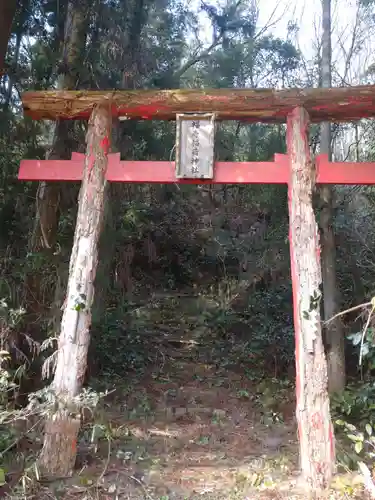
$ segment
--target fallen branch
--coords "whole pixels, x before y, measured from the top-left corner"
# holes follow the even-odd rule
[[[360,350],[359,364],[360,366],[362,365],[363,351],[363,345],[368,328],[370,324],[370,321],[375,309],[375,301],[373,298],[371,302],[372,306],[372,307],[367,319],[364,330],[363,331],[361,339]]]
[[[340,317],[348,313],[361,309],[371,306],[375,306],[375,297],[371,299],[371,301],[361,304],[345,310],[338,313],[329,319],[324,322],[324,324],[328,324],[330,323],[339,317]]]

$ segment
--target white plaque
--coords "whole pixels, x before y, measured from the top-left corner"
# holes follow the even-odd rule
[[[176,117],[176,178],[205,179],[212,179],[214,168],[214,147],[215,125],[215,115],[211,114],[178,114]]]

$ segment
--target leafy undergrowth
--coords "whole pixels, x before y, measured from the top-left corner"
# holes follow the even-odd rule
[[[108,317],[101,341],[106,363],[116,369],[116,390],[104,399],[94,415],[87,415],[81,434],[75,473],[72,478],[48,483],[39,480],[34,462],[41,445],[41,431],[37,423],[27,422],[32,429],[25,439],[19,439],[8,463],[1,466],[7,473],[7,490],[0,491],[0,497],[19,499],[103,500],[114,499],[182,500],[187,499],[219,500],[306,499],[306,493],[298,479],[298,452],[296,426],[294,419],[295,403],[293,385],[280,379],[281,366],[293,363],[282,343],[266,357],[267,349],[275,343],[272,324],[264,322],[264,342],[259,344],[249,333],[253,331],[246,322],[239,325],[238,314],[224,301],[184,296],[173,300],[169,297],[148,302],[142,311],[138,308],[132,321]],[[323,498],[329,499],[366,498],[355,475],[347,474],[336,477],[333,490]],[[126,372],[126,382],[118,376],[118,366],[133,367],[132,377]],[[109,388],[103,380],[95,384],[98,391]],[[104,379],[114,381],[113,373],[105,372]],[[271,372],[276,378],[266,377],[265,372]]]
[[[13,491],[4,492],[9,498],[62,499],[131,499],[166,500],[203,499],[207,500],[290,499],[307,498],[298,480],[296,427],[293,418],[294,403],[292,390],[273,381],[257,383],[236,372],[219,370],[213,365],[199,364],[179,358],[144,374],[135,382],[117,390],[109,396],[94,419],[86,422],[82,433],[75,474],[71,479],[47,484],[35,481],[32,466],[29,473],[19,478]],[[336,482],[337,489],[324,498],[365,498],[364,494],[354,497],[353,478],[349,477]],[[272,404],[267,396],[272,391],[275,396]]]

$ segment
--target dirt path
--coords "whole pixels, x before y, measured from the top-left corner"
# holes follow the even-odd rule
[[[34,482],[26,475],[23,481],[31,495],[24,496],[21,481],[19,490],[14,490],[8,498],[44,500],[60,499],[65,500],[143,500],[199,500],[295,500],[307,498],[298,480],[298,449],[294,414],[295,404],[293,387],[278,380],[253,380],[242,367],[235,371],[204,363],[211,358],[205,355],[203,348],[186,343],[174,350],[169,344],[168,351],[163,351],[159,364],[151,368],[138,379],[118,384],[115,392],[109,396],[94,419],[85,423],[80,441],[75,474],[71,479],[42,485]],[[352,476],[348,476],[336,489],[320,499],[367,498],[363,492],[356,496]]]
[[[49,485],[47,494],[66,499],[123,499],[174,500],[195,499],[216,500],[307,499],[298,484],[296,430],[292,416],[273,411],[267,413],[259,404],[262,395],[253,396],[258,389],[255,384],[235,373],[218,374],[215,366],[182,361],[169,362],[158,375],[151,371],[124,393],[119,390],[94,426],[100,437],[96,446],[87,444],[93,436],[92,427],[87,426],[86,441],[82,440],[77,474],[70,482],[63,485],[64,496],[56,495],[59,488]],[[346,493],[332,493],[325,498],[349,498]]]

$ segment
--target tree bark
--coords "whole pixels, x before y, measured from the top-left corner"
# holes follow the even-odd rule
[[[322,249],[323,301],[324,317],[326,321],[334,316],[338,309],[338,295],[336,273],[336,250],[335,237],[333,229],[333,188],[328,185],[324,185],[319,188],[321,209],[320,218],[320,225]],[[338,392],[344,389],[346,382],[344,333],[341,321],[338,319],[326,325],[327,352],[328,370],[328,388],[331,393]],[[331,0],[322,0],[323,13],[322,17],[323,21],[322,55],[321,64],[321,77],[322,87],[331,88]],[[320,152],[328,155],[331,161],[331,126],[329,122],[321,123]]]
[[[64,38],[61,42],[61,61],[59,69],[59,79],[58,84],[59,88],[73,89],[77,87],[78,70],[83,63],[86,41],[88,22],[88,2],[69,2],[65,23]],[[43,182],[39,183],[36,198],[36,212],[29,247],[31,253],[42,252],[48,256],[48,264],[55,250],[60,212],[60,205],[62,194],[62,184],[58,182]],[[46,301],[46,297],[50,298],[54,295],[52,290],[45,293],[42,284],[44,276],[49,275],[45,266],[39,271],[32,269],[28,274],[25,282],[24,301],[30,316],[29,326],[35,324],[40,314],[46,314],[46,308],[50,306],[50,302]],[[73,123],[57,120],[55,127],[51,151],[47,154],[48,159],[70,159],[72,151],[76,150],[77,140],[74,133]]]
[[[273,90],[275,89],[202,89],[149,90],[99,91],[51,91],[25,92],[22,97],[24,113],[34,119],[88,119],[94,105],[104,101],[110,101],[117,116],[135,119],[152,119],[169,120],[175,119],[178,113],[215,112],[218,119],[231,120],[242,120],[252,122],[285,122],[288,115],[295,107],[302,106],[308,111],[311,121],[349,121],[365,117],[375,117],[375,85],[324,89],[318,88]]]
[[[14,83],[14,75],[17,70],[22,39],[23,33],[23,24],[20,22],[15,31],[16,40],[15,43],[15,47],[12,61],[10,65],[10,71],[8,71],[8,85],[7,90],[5,96],[4,106],[4,110],[8,110],[9,108],[12,96]]]
[[[28,250],[30,254],[43,254],[44,259],[41,266],[29,266],[24,280],[23,299],[27,313],[25,320],[27,332],[34,340],[41,343],[45,337],[45,330],[40,328],[40,318],[51,319],[53,324],[59,324],[61,320],[61,304],[56,306],[54,302],[55,275],[59,272],[61,256],[56,251],[57,234],[60,215],[60,208],[63,190],[61,182],[43,182],[39,183],[36,195],[35,215],[29,241]],[[60,5],[62,12],[66,12],[64,27],[60,25],[56,28],[56,38],[61,44],[61,59],[65,63],[58,66],[59,75],[58,88],[76,89],[77,79],[77,69],[83,62],[87,32],[87,2],[83,1],[79,6],[77,1],[69,3],[65,0]],[[77,139],[74,135],[74,124],[62,121],[57,121],[55,127],[51,150],[47,154],[47,159],[70,159],[72,151],[76,150]],[[30,371],[35,375],[28,379],[22,378],[20,392],[25,394],[38,388],[40,383],[40,357],[34,361]],[[27,353],[30,348],[20,335],[18,348]],[[73,189],[70,187],[64,189]]]
[[[310,158],[307,133],[308,125],[308,114],[303,108],[296,108],[288,118],[287,127],[287,143],[290,160],[291,175],[289,187],[290,246],[294,305],[295,340],[296,344],[296,387],[297,403],[296,414],[298,423],[301,467],[303,476],[312,490],[319,490],[329,485],[335,465],[334,438],[330,415],[329,398],[327,388],[327,366],[322,337],[319,301],[321,294],[321,273],[317,224],[314,215],[312,200],[315,178],[314,168]]]
[[[5,65],[5,59],[7,51],[8,45],[9,40],[11,33],[12,24],[16,10],[16,6],[17,4],[16,0],[0,0],[0,74],[4,74],[6,72]]]
[[[83,64],[88,26],[88,3],[71,1],[68,5],[65,27],[65,32],[61,50],[62,55],[59,70],[59,79],[58,84],[60,89],[76,89],[79,77],[79,71]],[[58,221],[58,205],[60,198],[61,185],[55,182],[51,183],[44,182],[40,184],[37,196],[37,216],[32,241],[34,245],[32,251],[37,251],[44,248],[50,249],[54,247],[56,241]],[[70,159],[73,149],[77,142],[72,129],[72,124],[57,121],[51,150],[48,155],[48,159]]]
[[[56,394],[58,410],[46,420],[44,443],[39,460],[40,469],[47,476],[66,476],[70,474],[74,466],[76,455],[76,442],[80,424],[80,409],[74,402],[74,398],[80,393],[87,366],[87,355],[89,344],[89,331],[91,324],[91,312],[94,296],[94,283],[98,261],[98,246],[104,211],[105,187],[105,175],[107,170],[111,128],[111,114],[109,106],[97,106],[90,119],[87,137],[87,147],[83,182],[80,190],[77,220],[71,257],[67,293],[60,334],[56,369],[52,386]]]

